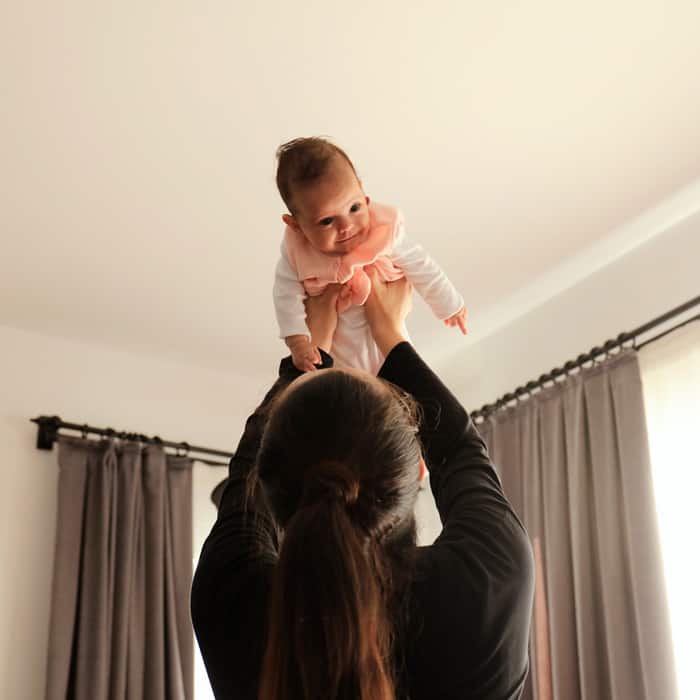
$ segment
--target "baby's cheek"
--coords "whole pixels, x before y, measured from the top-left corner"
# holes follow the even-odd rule
[[[325,253],[330,252],[333,248],[334,236],[327,234],[320,235],[316,235],[307,237],[312,246],[321,252]]]

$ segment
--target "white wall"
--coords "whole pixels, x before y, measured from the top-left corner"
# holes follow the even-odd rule
[[[475,410],[533,379],[620,334],[633,329],[700,294],[700,214],[695,214],[669,228],[666,232],[651,239],[480,341],[448,357],[433,353],[435,360],[451,387],[469,410]],[[471,329],[478,335],[478,328]]]
[[[36,426],[28,420],[40,414],[56,414],[69,421],[126,429],[226,450],[233,449],[248,411],[262,396],[267,387],[241,377],[188,366],[166,363],[154,357],[131,355],[102,348],[0,327],[0,523],[0,697],[15,700],[34,700],[43,697],[56,510],[57,467],[55,453],[35,449]],[[215,515],[208,499],[212,486],[225,476],[225,469],[195,465],[194,481],[195,538],[200,543]]]

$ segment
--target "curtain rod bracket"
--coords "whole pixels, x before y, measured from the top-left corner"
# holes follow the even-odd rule
[[[31,420],[38,425],[37,437],[37,441],[36,445],[38,449],[51,451],[58,436],[58,431],[62,421],[59,416],[40,416]]]

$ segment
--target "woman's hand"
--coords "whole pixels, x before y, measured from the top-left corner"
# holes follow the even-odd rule
[[[374,266],[366,266],[365,271],[369,276],[372,286],[371,292],[365,304],[366,315],[374,339],[385,358],[394,346],[406,340],[403,331],[404,321],[411,308],[412,287],[406,278],[402,278],[393,282],[385,282],[380,279]]]

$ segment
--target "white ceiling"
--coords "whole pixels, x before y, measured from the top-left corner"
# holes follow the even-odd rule
[[[27,0],[0,8],[1,145],[0,323],[147,352],[217,368],[266,373],[280,352],[271,299],[271,283],[280,240],[282,207],[274,186],[274,153],[278,143],[299,135],[330,134],[351,155],[371,197],[402,207],[410,234],[434,255],[463,293],[474,318],[480,318],[552,270],[604,241],[618,228],[700,176],[700,2],[688,1],[615,1],[365,2],[88,2],[41,3]],[[450,333],[418,307],[410,325],[415,336],[440,338]],[[475,340],[488,324],[471,328]]]

